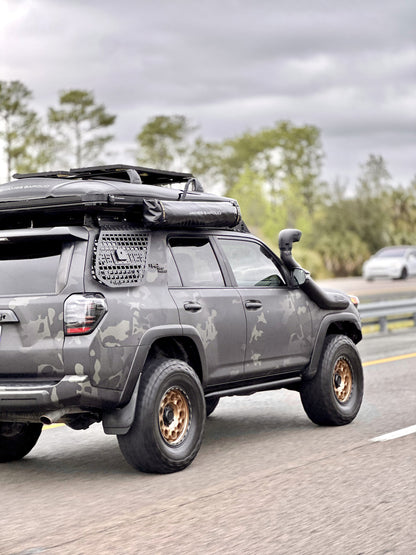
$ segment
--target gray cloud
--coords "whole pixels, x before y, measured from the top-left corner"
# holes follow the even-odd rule
[[[398,181],[409,181],[416,172],[413,149],[416,142],[416,47],[414,36],[416,4],[405,0],[351,1],[329,0],[212,0],[205,2],[154,0],[118,0],[97,0],[62,2],[51,0],[0,0],[0,79],[20,79],[34,91],[36,105],[40,111],[57,102],[58,91],[69,88],[90,89],[118,118],[114,131],[120,145],[129,145],[146,120],[156,114],[182,113],[201,126],[201,134],[208,139],[220,139],[250,129],[255,130],[281,119],[290,119],[299,124],[309,123],[320,126],[327,155],[325,177],[353,176],[370,153],[382,154]]]

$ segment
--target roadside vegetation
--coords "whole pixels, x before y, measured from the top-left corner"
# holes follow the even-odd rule
[[[137,164],[179,171],[191,171],[201,179],[206,190],[231,196],[239,201],[245,221],[250,229],[265,240],[276,250],[278,231],[285,227],[296,227],[303,231],[302,243],[296,247],[296,258],[318,278],[360,274],[363,261],[385,245],[416,244],[416,177],[408,184],[398,184],[390,174],[386,162],[381,156],[370,153],[359,169],[357,182],[325,182],[322,178],[322,167],[325,156],[321,141],[320,129],[312,125],[298,126],[287,120],[277,121],[271,126],[251,131],[217,142],[206,142],[197,129],[184,115],[155,115],[136,131],[134,154]],[[21,81],[0,81],[0,150],[6,163],[8,179],[16,172],[31,172],[116,162],[109,150],[115,138],[111,131],[116,121],[116,115],[109,113],[103,104],[98,103],[91,91],[73,89],[60,92],[55,106],[49,108],[46,114],[40,115],[32,108],[33,94]]]

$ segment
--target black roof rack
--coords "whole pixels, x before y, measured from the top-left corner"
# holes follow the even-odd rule
[[[156,185],[163,185],[175,183],[187,183],[190,179],[195,180],[194,176],[190,173],[175,172],[144,167],[138,166],[118,164],[79,168],[75,168],[68,170],[63,170],[34,173],[20,174],[18,173],[13,175],[14,178],[19,179],[36,177],[41,178],[88,179],[108,179],[133,183],[140,183]],[[195,190],[203,190],[198,181],[195,185]]]

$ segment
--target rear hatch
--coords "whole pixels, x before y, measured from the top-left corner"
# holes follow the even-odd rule
[[[81,227],[56,227],[46,228],[0,231],[0,383],[21,382],[57,382],[64,374],[62,350],[64,337],[63,328],[63,303],[71,292],[82,292],[85,255],[88,231]]]

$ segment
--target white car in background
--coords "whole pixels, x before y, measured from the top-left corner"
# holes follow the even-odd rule
[[[393,246],[387,247],[380,250],[364,263],[363,268],[363,276],[366,280],[370,281],[376,278],[405,279],[410,276],[416,275],[416,247],[410,246]]]

